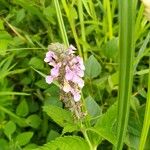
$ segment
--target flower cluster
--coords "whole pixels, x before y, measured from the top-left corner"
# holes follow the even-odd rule
[[[52,67],[50,74],[51,75],[46,76],[46,82],[49,84],[56,80],[60,83],[62,90],[67,93],[71,93],[75,102],[78,102],[81,98],[81,89],[83,88],[84,84],[84,82],[82,78],[84,76],[84,72],[85,68],[83,63],[83,59],[81,57],[77,56],[74,55],[76,49],[74,46],[70,45],[69,48],[66,48],[61,45],[57,43],[56,45],[52,44],[49,46],[49,50],[46,54],[46,56],[44,60],[46,62]],[[58,47],[54,49],[54,47]]]

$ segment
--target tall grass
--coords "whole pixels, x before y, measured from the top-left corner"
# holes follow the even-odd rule
[[[62,16],[61,9],[60,8],[59,1],[58,0],[54,0],[55,8],[56,8],[57,18],[59,19],[57,19],[59,23],[59,25],[61,32],[62,37],[64,44],[68,46],[69,44],[69,43],[66,31],[64,24],[64,22]]]
[[[133,0],[119,0],[119,12],[120,26],[119,45],[119,55],[120,60],[119,65],[119,87],[118,106],[118,123],[117,140],[117,144],[115,148],[117,150],[122,150],[126,132],[127,128],[128,120],[129,116],[130,100],[132,92],[133,65],[134,49],[134,30],[135,10],[135,1]]]
[[[150,125],[150,61],[149,63],[149,71],[148,84],[148,88],[147,99],[145,113],[143,127],[141,135],[141,137],[139,145],[139,150],[144,150],[144,148],[146,141]]]

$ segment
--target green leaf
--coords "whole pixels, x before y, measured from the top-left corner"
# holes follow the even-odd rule
[[[93,147],[97,147],[102,141],[103,140],[102,136],[99,135],[101,134],[96,134],[98,133],[91,131],[89,131],[87,132],[91,143],[92,143]]]
[[[30,60],[29,65],[31,65],[33,67],[37,69],[43,69],[44,68],[44,64],[42,60],[36,57],[34,57]]]
[[[44,81],[46,80],[40,80],[36,82],[35,85],[40,88],[42,89],[46,89],[50,86]]]
[[[83,139],[79,137],[75,136],[68,136],[64,137],[60,137],[53,141],[48,143],[41,147],[34,150],[71,150],[69,149],[74,150],[90,150],[90,149],[86,141]]]
[[[88,1],[86,0],[82,0],[82,2],[88,14],[91,16],[90,8],[88,4]]]
[[[86,98],[85,103],[86,101],[86,106],[88,113],[88,115],[89,113],[92,118],[99,116],[100,114],[101,116],[102,110],[101,109],[95,101],[91,96],[90,96]]]
[[[26,119],[26,123],[30,126],[34,128],[38,128],[41,123],[41,120],[39,116],[35,114],[34,114],[30,116]]]
[[[119,3],[119,16],[120,22],[119,26],[120,30],[119,35],[119,81],[118,100],[118,113],[117,120],[118,118],[117,135],[117,144],[115,148],[115,150],[122,150],[123,148],[126,133],[127,129],[129,115],[130,101],[132,94],[133,74],[133,69],[134,71],[133,65],[135,53],[135,26],[136,6],[137,1],[133,0],[125,0],[127,1],[120,0]]]
[[[10,121],[5,125],[4,130],[5,135],[9,138],[15,131],[16,129],[16,124],[14,122]]]
[[[8,48],[9,43],[11,40],[11,36],[6,32],[3,24],[3,20],[0,20],[0,55],[4,55],[6,52],[7,46]]]
[[[108,77],[108,81],[109,85],[111,88],[111,89],[115,89],[118,88],[118,81],[119,77],[118,72],[116,72],[114,73]]]
[[[63,127],[64,127],[69,124],[73,124],[73,118],[71,114],[72,113],[68,111],[56,106],[52,105],[47,105],[49,106],[44,106],[43,109],[57,124]]]
[[[0,150],[8,150],[9,149],[8,146],[8,142],[6,140],[1,138],[0,141]]]
[[[32,150],[36,148],[37,148],[39,147],[35,144],[30,144],[26,145],[23,149],[24,150]]]
[[[100,64],[93,55],[91,55],[86,62],[85,66],[86,70],[85,71],[86,75],[90,78],[94,78],[98,76],[101,72],[101,65]]]
[[[117,131],[116,130],[117,114],[117,105],[116,103],[110,107],[107,111],[107,112],[102,115],[98,120],[96,124],[93,129],[95,129],[92,131],[94,131],[100,135],[105,139],[109,141],[110,142],[115,145],[117,141],[116,138]]]
[[[33,135],[33,132],[24,132],[20,134],[16,137],[16,143],[17,141],[18,145],[23,146],[29,143]]]
[[[57,132],[53,130],[50,130],[50,131],[47,138],[47,142],[48,142],[55,139],[61,135]]]
[[[103,46],[102,51],[103,55],[108,58],[111,59],[115,60],[117,58],[118,50],[118,38],[114,38],[109,41]]]
[[[16,22],[18,23],[22,21],[24,19],[25,15],[25,10],[24,9],[20,9],[17,13]]]
[[[63,134],[68,133],[66,132],[70,133],[74,131],[78,131],[79,130],[78,126],[74,125],[68,125],[64,127],[62,133]]]
[[[29,112],[28,104],[27,104],[26,100],[22,100],[18,106],[16,110],[16,114],[19,116],[25,117],[25,115],[26,117]]]
[[[56,12],[54,7],[49,6],[45,8],[44,7],[43,13],[49,22],[53,24],[54,26],[56,23]]]

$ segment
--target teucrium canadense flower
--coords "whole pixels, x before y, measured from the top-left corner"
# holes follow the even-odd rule
[[[145,14],[144,12],[145,15],[148,19],[150,22],[150,0],[142,0],[143,3],[145,8]]]
[[[67,49],[63,44],[57,43],[53,43],[48,47],[48,51],[44,60],[47,63],[51,66],[51,70],[49,75],[46,76],[46,81],[49,85],[50,84],[54,81],[57,81],[60,85],[61,95],[61,99],[64,103],[66,107],[70,109],[72,111],[76,118],[82,118],[83,114],[82,110],[81,109],[81,101],[80,103],[81,95],[81,89],[82,89],[84,85],[84,80],[81,78],[84,76],[84,72],[85,68],[84,66],[83,59],[79,56],[77,56],[74,54],[76,49],[73,45],[70,45]]]

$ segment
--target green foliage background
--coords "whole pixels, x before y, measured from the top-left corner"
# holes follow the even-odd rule
[[[78,48],[77,53],[84,58],[86,68],[85,75],[85,86],[83,90],[83,97],[88,113],[88,122],[91,124],[86,128],[86,132],[91,143],[94,149],[109,150],[117,143],[116,133],[117,107],[118,77],[119,67],[119,41],[118,1],[116,0],[62,0],[57,2],[50,0],[0,0],[0,150],[31,150],[40,146],[48,142],[42,150],[50,149],[55,150],[58,148],[61,150],[66,150],[73,146],[75,149],[90,150],[88,143],[83,138],[81,132],[86,133],[79,126],[75,126],[69,112],[63,109],[63,105],[59,100],[59,89],[55,84],[51,85],[46,84],[44,76],[49,73],[49,67],[43,61],[48,45],[53,42],[68,43],[72,44]],[[124,149],[130,148],[134,150],[138,149],[143,124],[146,100],[148,89],[148,77],[149,67],[150,45],[149,41],[150,37],[149,28],[150,30],[150,24],[143,15],[144,9],[140,2],[136,1],[137,7],[136,14],[136,18],[134,26],[135,32],[134,36],[135,44],[135,54],[133,62],[134,66],[134,76],[131,100],[129,105],[131,106],[127,131],[124,142]],[[150,150],[150,138],[149,133],[145,147],[145,150]],[[57,12],[60,7],[61,14],[58,16]],[[62,148],[57,146],[62,144]]]

